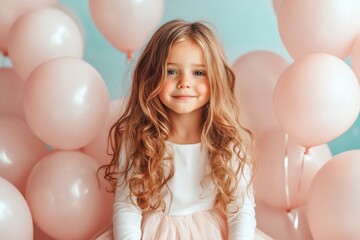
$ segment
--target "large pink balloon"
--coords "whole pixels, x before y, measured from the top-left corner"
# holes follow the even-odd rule
[[[323,53],[328,53],[344,59],[348,56],[355,37],[360,32],[360,1],[356,0],[289,0],[282,3],[278,16],[278,23],[280,35],[284,44],[290,55],[296,59],[307,54],[320,52]]]
[[[12,68],[0,68],[0,115],[14,116],[17,117],[24,118],[23,107],[22,102],[23,86],[23,82]]]
[[[84,152],[92,157],[98,161],[102,165],[109,164],[111,160],[111,155],[108,154],[108,152],[111,153],[111,148],[108,149],[108,139],[110,130],[113,125],[118,119],[122,113],[125,107],[125,103],[124,99],[117,99],[110,102],[110,112],[105,124],[104,124],[102,128],[96,137],[87,145],[83,149]]]
[[[360,209],[360,189],[359,185],[360,179],[360,150],[351,150],[340,154],[331,159],[318,173],[313,181],[308,199],[308,221],[311,232],[316,240],[359,239],[360,233],[359,223]]]
[[[14,24],[10,32],[9,39],[8,49],[11,60],[15,69],[23,81],[26,81],[32,70],[42,63],[46,62],[48,60],[59,57],[76,57],[81,58],[83,54],[83,41],[81,32],[77,24],[71,16],[60,10],[55,8],[42,8],[27,13],[20,17]]]
[[[0,51],[7,53],[8,37],[9,33],[12,26],[15,21],[22,15],[27,12],[35,9],[40,7],[49,6],[54,6],[57,2],[57,0],[29,0],[25,1],[21,0],[1,0],[0,15]]]
[[[38,225],[34,224],[34,240],[56,240],[45,233],[38,227],[36,226]]]
[[[360,83],[360,34],[359,34],[353,46],[351,53],[351,66],[353,70],[357,76],[357,77]]]
[[[34,165],[48,153],[46,149],[45,144],[41,142],[31,130],[25,121],[14,117],[0,117],[0,176],[5,178],[13,184],[24,194],[25,190],[26,181],[29,174]]]
[[[260,201],[256,201],[256,213],[257,227],[273,238],[277,240],[311,240],[313,239],[309,228],[306,216],[306,206],[296,209],[291,212],[287,212],[283,210],[275,209]]]
[[[111,220],[112,214],[112,207],[113,195],[105,191],[104,184],[100,187],[95,173],[100,165],[93,159],[86,154],[76,151],[57,151],[42,159],[33,169],[29,176],[26,191],[26,198],[30,207],[34,220],[38,227],[44,232],[55,239],[64,240],[90,239],[93,235],[101,229]]]
[[[275,113],[281,126],[295,142],[305,147],[310,147],[322,144],[334,139],[350,128],[355,121],[358,115],[360,107],[360,90],[358,81],[354,73],[348,65],[340,59],[332,55],[331,54],[311,54],[301,58],[294,62],[281,76],[275,88],[274,95],[274,105]]]
[[[259,153],[257,171],[254,182],[254,188],[257,197],[270,206],[278,209],[287,210],[296,208],[305,204],[310,185],[314,177],[319,170],[332,156],[329,147],[325,144],[310,149],[308,154],[304,159],[304,148],[285,137],[285,133],[280,130],[276,129],[264,133],[263,136],[257,143]]]
[[[57,58],[42,64],[33,71],[25,85],[24,94],[24,108],[25,116],[30,126],[38,137],[51,146],[60,149],[77,149],[89,144],[99,131],[105,122],[108,115],[109,107],[109,96],[107,88],[100,74],[89,64],[81,59],[73,58]]]
[[[131,54],[143,45],[148,36],[159,23],[162,17],[164,5],[163,0],[140,0],[136,1],[130,0],[115,0],[111,1],[107,0],[89,0],[90,11],[95,24],[108,41],[116,48],[121,51],[127,53],[129,58],[131,58]]]
[[[57,4],[53,7],[62,11],[71,17],[77,25],[81,33],[84,44],[85,46],[86,42],[86,32],[84,27],[82,23],[82,21],[79,15],[77,15],[77,14],[74,9],[73,9],[69,6],[65,4],[59,3]]]
[[[254,51],[244,55],[237,59],[233,65],[236,77],[236,96],[242,109],[244,124],[257,135],[260,136],[263,131],[279,126],[278,122],[275,115],[272,102],[274,89],[279,77],[288,65],[288,62],[282,57],[273,52],[265,51]]]
[[[22,194],[11,183],[4,179],[5,178],[0,177],[0,239],[25,240],[33,240],[33,225],[32,218],[29,207]]]

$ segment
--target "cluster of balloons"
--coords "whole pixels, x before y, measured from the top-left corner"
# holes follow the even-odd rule
[[[357,239],[360,234],[356,219],[360,214],[358,204],[360,200],[359,181],[360,163],[360,150],[348,151],[332,157],[327,143],[341,135],[355,122],[360,110],[360,14],[360,2],[356,0],[273,0],[274,9],[277,15],[279,32],[284,45],[295,61],[291,64],[278,54],[267,51],[254,51],[240,57],[233,65],[237,79],[237,97],[243,109],[245,125],[253,132],[258,145],[258,171],[254,184],[257,201],[257,215],[259,227],[276,239]],[[110,127],[121,113],[123,98],[111,101],[104,81],[95,68],[82,59],[84,48],[84,36],[78,21],[55,0],[2,0],[0,11],[0,51],[11,59],[12,68],[0,67],[0,239],[77,239],[89,239],[111,222],[112,206],[112,194],[106,192],[105,183],[97,181],[96,170],[111,159],[107,152],[107,139]],[[163,0],[117,0],[111,1],[89,0],[90,11],[95,24],[107,40],[117,49],[124,52],[130,60],[134,51],[140,48],[150,33],[161,19],[163,11]],[[343,61],[351,55],[351,68]]]
[[[254,185],[256,197],[258,202],[257,211],[259,227],[275,239],[358,239],[360,232],[356,220],[360,213],[360,209],[357,204],[360,200],[360,190],[358,186],[360,167],[360,150],[348,151],[333,157],[328,146],[328,142],[338,137],[350,128],[358,118],[360,107],[360,14],[360,2],[356,0],[273,0],[274,9],[277,16],[279,32],[283,43],[294,61],[290,63],[278,54],[268,51],[252,51],[238,58],[233,65],[237,80],[236,93],[244,114],[242,117],[245,124],[254,134],[258,150],[258,169]],[[351,67],[343,61],[351,55]]]
[[[110,157],[107,153],[107,142],[109,129],[121,113],[123,99],[110,101],[107,87],[102,77],[94,67],[82,59],[84,50],[84,33],[77,19],[56,0],[33,0],[24,2],[20,0],[3,0],[0,6],[0,51],[11,60],[11,67],[0,67],[0,239],[67,239],[90,239],[111,222],[113,195],[107,191],[107,185],[101,176],[97,179],[97,169],[109,161]],[[112,1],[89,0],[90,6],[95,23],[111,43],[130,57],[143,43],[150,32],[159,22],[162,16],[163,0],[131,1],[132,0]]]

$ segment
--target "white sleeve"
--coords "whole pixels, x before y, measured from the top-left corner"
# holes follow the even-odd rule
[[[244,170],[244,174],[240,178],[237,191],[237,200],[230,204],[229,210],[233,211],[239,208],[239,211],[235,213],[228,213],[228,218],[229,240],[242,239],[252,240],[255,236],[256,223],[255,214],[255,204],[253,190],[251,185],[247,190],[247,185],[250,179],[251,174],[251,170],[249,165],[245,163]]]
[[[115,192],[115,197],[113,209],[114,210],[113,219],[113,226],[114,240],[141,240],[141,229],[142,213],[140,209],[131,202],[129,195],[130,190],[129,190],[128,186],[122,186],[118,185]],[[120,165],[122,161],[125,162],[123,157],[120,161]],[[119,183],[121,183],[123,179],[119,178]],[[134,200],[135,204],[136,202],[135,198]]]

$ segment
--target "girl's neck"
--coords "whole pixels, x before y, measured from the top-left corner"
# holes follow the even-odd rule
[[[197,143],[201,141],[201,116],[177,115],[170,115],[171,128],[171,132],[167,140],[174,143],[181,144],[190,144]]]

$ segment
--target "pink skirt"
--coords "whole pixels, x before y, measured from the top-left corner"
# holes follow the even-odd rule
[[[228,231],[227,226],[227,221],[224,213],[216,208],[208,211],[199,211],[189,215],[185,215],[175,216],[167,215],[162,212],[157,212],[143,215],[142,232],[144,240],[161,240],[172,239],[176,240],[185,239],[215,239],[213,240],[227,239],[227,235]]]
[[[199,211],[189,215],[183,215],[177,216],[164,214],[162,211],[144,214],[142,221],[142,240],[165,240],[169,239],[180,240],[188,239],[227,240],[228,236],[227,220],[223,211],[215,208],[215,209],[204,211]],[[92,240],[113,240],[112,226],[107,226],[109,227],[92,238]],[[256,233],[255,240],[271,240],[271,238],[258,229],[256,229]]]

